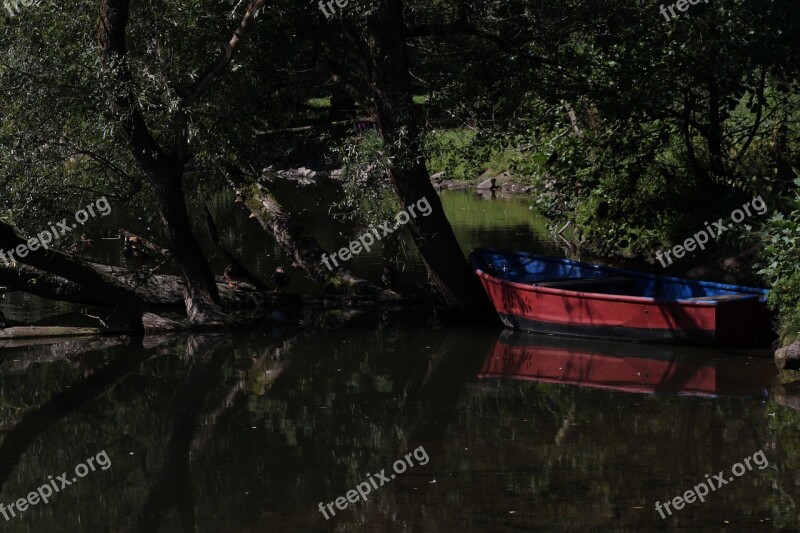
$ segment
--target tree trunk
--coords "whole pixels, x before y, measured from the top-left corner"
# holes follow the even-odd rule
[[[151,308],[179,307],[184,304],[185,282],[181,276],[155,274],[96,263],[85,263],[94,270],[96,275],[101,275],[108,284],[90,286],[74,279],[66,279],[55,266],[40,270],[29,266],[4,267],[0,265],[0,282],[11,289],[49,299],[91,306],[117,307],[123,302],[114,292],[120,290],[128,292],[138,300],[137,305]],[[215,280],[221,299],[222,305],[229,308],[261,306],[267,305],[270,299],[244,287],[240,290],[229,289],[221,277]]]
[[[129,13],[129,0],[101,0],[98,35],[102,48],[105,65],[116,79],[110,95],[113,111],[118,120],[127,145],[139,165],[147,176],[155,194],[167,241],[172,257],[186,281],[185,306],[190,322],[200,324],[220,324],[224,318],[218,306],[220,298],[209,263],[191,228],[182,187],[182,180],[186,155],[186,114],[180,110],[174,117],[175,134],[173,154],[165,154],[149,131],[131,90],[133,80],[126,59],[126,30]],[[200,95],[198,88],[192,95]]]
[[[221,313],[219,309],[220,297],[212,270],[191,226],[181,184],[183,169],[176,169],[169,175],[151,177],[151,184],[156,192],[159,210],[163,224],[166,238],[173,259],[186,283],[184,299],[186,310],[191,323],[212,323],[219,322]]]
[[[718,180],[727,177],[727,173],[724,162],[723,135],[722,129],[723,119],[720,110],[721,106],[718,81],[715,74],[711,73],[708,80],[709,100],[708,117],[709,121],[708,130],[708,145],[710,161],[710,169],[712,173],[712,178]]]
[[[371,91],[377,113],[378,125],[391,161],[390,176],[395,190],[404,207],[426,198],[432,207],[430,216],[412,218],[407,225],[425,263],[433,284],[443,298],[448,308],[460,315],[481,318],[494,316],[487,297],[470,268],[458,243],[438,197],[431,183],[421,146],[418,127],[413,113],[412,90],[408,52],[405,40],[407,31],[403,20],[403,0],[380,0],[379,5],[370,18],[368,40],[372,70]]]
[[[47,273],[26,265],[19,264],[14,267],[0,265],[0,284],[8,288],[9,292],[19,291],[38,296],[43,298],[95,306],[114,306],[113,299],[107,290],[99,291],[93,291],[78,283],[69,280],[59,275]]]

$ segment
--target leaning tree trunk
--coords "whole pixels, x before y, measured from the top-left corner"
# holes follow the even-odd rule
[[[151,177],[151,184],[156,192],[159,210],[170,252],[186,283],[186,289],[184,298],[187,314],[191,322],[213,322],[217,319],[220,297],[211,268],[190,224],[182,186],[183,168],[173,169],[170,174]]]
[[[404,207],[426,197],[432,208],[430,216],[412,218],[408,225],[416,245],[425,263],[433,284],[442,296],[449,308],[459,314],[483,318],[492,315],[489,301],[466,261],[438,197],[431,183],[421,146],[419,131],[413,112],[412,93],[402,0],[381,0],[370,19],[368,39],[372,72],[371,89],[380,131],[390,156],[390,175],[395,190]]]
[[[104,65],[113,80],[110,96],[113,113],[119,122],[125,140],[137,162],[147,176],[157,198],[159,211],[172,257],[186,281],[185,306],[190,322],[197,324],[219,324],[225,319],[219,308],[219,295],[209,263],[193,232],[189,219],[182,187],[182,181],[187,154],[188,135],[187,130],[187,109],[201,97],[228,66],[241,45],[242,38],[251,30],[256,13],[265,0],[254,0],[248,9],[243,20],[219,57],[184,97],[179,111],[172,117],[175,134],[171,153],[165,152],[152,135],[142,115],[132,90],[133,80],[127,61],[126,32],[129,13],[129,0],[101,0],[98,24],[98,36],[103,52]]]
[[[264,186],[246,184],[237,172],[229,170],[229,177],[238,195],[242,197],[245,204],[266,231],[275,239],[286,255],[292,258],[296,266],[302,269],[310,279],[322,287],[327,293],[338,294],[368,296],[378,301],[402,301],[402,296],[392,291],[384,289],[358,276],[339,265],[330,271],[323,263],[324,256],[329,255],[319,244],[316,239],[286,213],[272,194]]]

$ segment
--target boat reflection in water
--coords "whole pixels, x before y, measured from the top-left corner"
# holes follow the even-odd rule
[[[479,378],[497,378],[566,384],[633,393],[673,393],[696,396],[731,396],[768,397],[767,386],[774,381],[776,370],[769,360],[731,355],[709,349],[640,344],[538,335],[506,330],[502,333],[491,350],[479,374]]]

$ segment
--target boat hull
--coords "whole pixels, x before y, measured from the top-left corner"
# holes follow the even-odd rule
[[[633,341],[748,345],[768,342],[772,339],[770,315],[763,297],[746,297],[730,300],[692,301],[688,299],[667,299],[614,294],[615,290],[621,292],[623,287],[606,287],[610,294],[552,288],[510,281],[476,267],[476,271],[486,292],[504,324],[510,328],[529,332]],[[590,265],[612,274],[621,272],[642,278],[633,281],[644,285],[652,275]],[[480,262],[473,260],[473,266]]]

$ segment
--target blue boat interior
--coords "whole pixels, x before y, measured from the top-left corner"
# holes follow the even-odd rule
[[[732,300],[757,299],[764,302],[769,292],[764,289],[685,279],[604,266],[558,258],[518,252],[488,249],[477,249],[469,256],[473,267],[495,277],[508,281],[536,286],[596,293],[653,298],[667,300],[685,300],[714,302]]]

